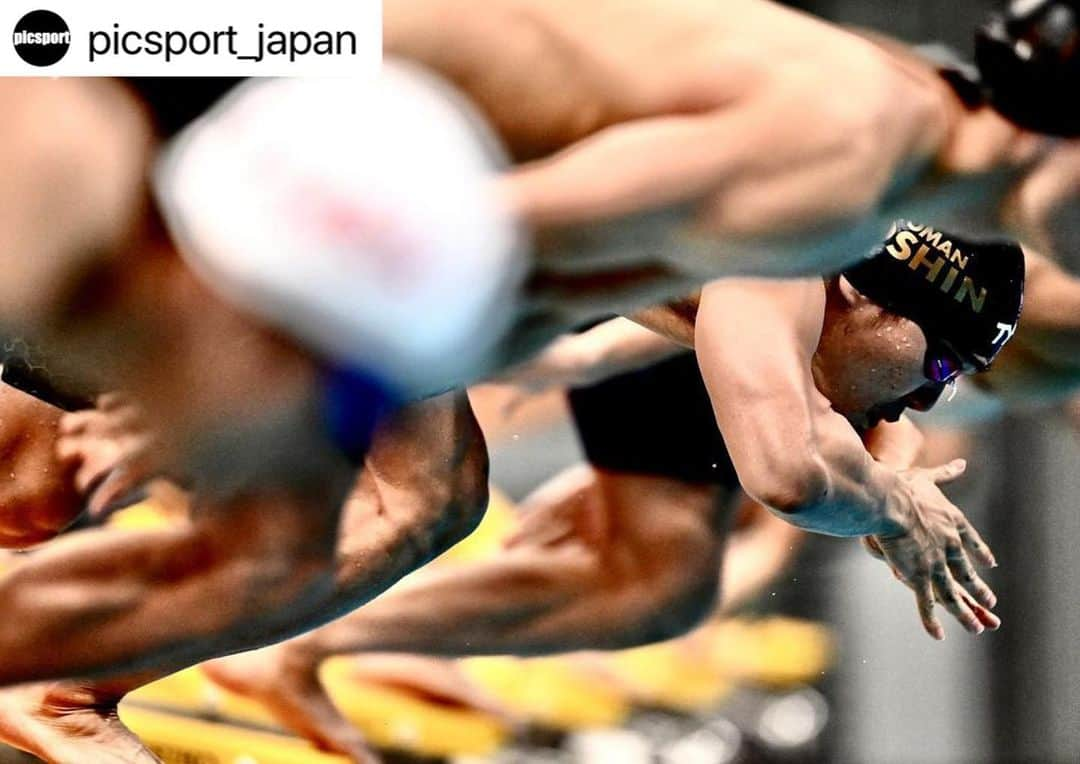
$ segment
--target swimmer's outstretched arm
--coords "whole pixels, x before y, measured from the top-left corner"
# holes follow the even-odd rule
[[[498,378],[496,382],[514,385],[536,392],[559,386],[572,387],[589,385],[611,376],[639,369],[664,359],[684,349],[663,336],[628,319],[619,317],[600,324],[580,334],[563,336],[550,343],[541,353]]]
[[[984,564],[993,564],[992,554],[964,516],[935,485],[957,477],[964,469],[961,462],[934,469],[893,470],[873,459],[852,427],[815,387],[811,369],[820,334],[825,296],[819,285],[809,282],[771,282],[732,279],[709,284],[704,288],[696,328],[696,350],[717,420],[745,491],[792,523],[807,530],[838,536],[875,536],[886,540],[892,567],[915,589],[924,625],[929,634],[941,639],[945,635],[933,612],[935,591],[948,610],[972,632],[982,632],[980,620],[957,580],[963,581],[975,597],[982,592],[968,579],[968,553]],[[737,320],[752,315],[754,322]]]
[[[513,207],[531,226],[568,225],[622,216],[699,198],[732,177],[740,159],[752,151],[756,138],[768,125],[761,111],[744,112],[737,109],[686,115],[673,115],[625,123],[605,129],[548,158],[531,162],[508,172],[501,183]]]

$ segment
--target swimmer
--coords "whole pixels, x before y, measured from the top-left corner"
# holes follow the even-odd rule
[[[720,6],[695,0],[580,3],[499,0],[479,19],[455,0],[394,0],[384,10],[384,40],[389,63],[417,63],[458,91],[431,86],[463,116],[479,139],[512,164],[496,183],[506,212],[521,226],[530,274],[488,373],[529,356],[547,341],[603,313],[623,313],[686,293],[713,277],[737,275],[790,276],[834,272],[865,254],[896,217],[925,220],[958,205],[995,209],[1006,176],[1048,145],[1023,126],[1076,132],[1060,93],[1037,91],[1045,113],[1016,107],[1009,88],[1024,71],[977,81],[959,76],[955,62],[942,62],[879,36],[862,36],[762,0],[740,0]],[[319,104],[334,119],[318,118],[300,87],[249,90],[191,128],[173,149],[158,179],[159,194],[190,258],[227,273],[243,258],[290,262],[321,247],[289,227],[297,242],[251,244],[261,227],[236,222],[275,219],[268,213],[318,179],[352,217],[381,216],[385,235],[403,242],[409,238],[390,216],[347,202],[347,189],[325,168],[367,162],[368,147],[344,129],[334,143],[317,124],[354,119],[343,85]],[[258,175],[253,152],[270,147],[293,163],[271,180]],[[249,274],[253,292],[283,288]],[[414,174],[414,163],[402,162],[402,174]],[[306,112],[309,125],[288,116]]]
[[[71,637],[75,661],[86,661],[83,652],[127,650],[142,655],[141,646],[159,638],[156,625],[170,609],[197,623],[182,633],[200,636],[190,647],[156,657],[150,669],[112,678],[41,682],[0,692],[0,739],[53,762],[94,761],[110,751],[124,762],[151,755],[115,716],[115,705],[131,690],[208,657],[223,655],[251,641],[251,636],[231,637],[218,626],[223,614],[235,615],[238,577],[230,566],[252,565],[259,580],[276,587],[275,576],[295,581],[294,571],[276,569],[267,563],[282,557],[268,553],[264,547],[310,545],[314,536],[283,507],[266,503],[258,513],[229,512],[228,522],[201,517],[196,508],[188,525],[157,532],[107,529],[84,531],[36,552],[10,571],[0,585],[29,599],[41,599],[37,592],[65,590],[83,601],[87,610],[111,605],[121,611],[101,628],[84,620],[58,633],[48,634],[57,613],[35,608],[14,632],[53,645]],[[308,612],[288,615],[289,621],[310,616],[316,601],[322,622],[358,606],[467,536],[476,527],[487,505],[487,458],[483,438],[462,393],[450,393],[405,407],[380,428],[343,511],[332,587],[315,601],[306,600]],[[360,735],[328,706],[306,708],[304,717],[320,720],[304,732],[322,747],[346,753],[358,761],[373,761]],[[118,431],[114,409],[88,416],[79,411],[75,425],[61,426],[76,437],[64,447],[106,460]],[[31,648],[17,666],[61,676],[54,666],[70,659]],[[141,548],[167,553],[187,550],[183,568],[155,583],[171,563],[167,555],[142,562],[134,552]],[[289,627],[242,613],[243,624],[265,642]]]
[[[933,611],[936,599],[973,634],[999,627],[993,593],[975,572],[972,563],[993,564],[991,551],[936,486],[962,474],[965,465],[956,462],[926,470],[911,467],[919,447],[918,433],[901,415],[905,407],[927,409],[955,375],[985,365],[1001,348],[996,323],[1015,322],[1022,292],[1023,259],[1017,248],[973,250],[967,267],[987,266],[988,296],[999,293],[997,306],[973,321],[953,299],[935,296],[926,280],[892,256],[920,226],[901,226],[875,257],[824,285],[717,282],[706,287],[696,322],[726,321],[728,350],[698,346],[704,386],[691,359],[681,357],[571,395],[591,466],[572,469],[543,486],[527,501],[524,525],[498,558],[451,571],[433,571],[407,583],[343,619],[289,643],[216,665],[211,671],[230,687],[291,711],[278,718],[296,720],[308,704],[324,710],[309,697],[320,661],[330,655],[371,650],[458,655],[509,653],[532,654],[580,649],[625,647],[674,636],[696,623],[714,604],[725,523],[715,490],[735,480],[789,523],[838,535],[874,536],[896,574],[914,588],[925,629],[940,640],[945,634]],[[888,484],[909,486],[933,509],[920,520],[920,530],[940,540],[933,557],[913,565],[910,539],[876,531],[855,511],[840,515],[817,508],[837,501],[856,511],[859,500],[841,496],[844,467],[875,471]],[[791,430],[828,434],[832,442],[819,461],[832,471],[824,497],[813,486],[801,493],[782,484],[789,471],[780,460],[760,461],[759,443]],[[724,389],[720,398],[705,387],[719,369],[750,388]],[[861,478],[858,491],[873,490],[873,481]],[[725,289],[723,302],[710,302],[717,288]],[[753,322],[732,320],[733,315],[756,316]],[[884,507],[908,501],[895,494]],[[713,429],[708,412],[714,412],[721,431]],[[854,439],[862,456],[845,445]],[[784,323],[803,331],[781,332]]]
[[[695,0],[580,3],[506,0],[492,4],[482,18],[465,12],[459,0],[393,0],[385,9],[384,36],[387,53],[421,63],[454,83],[478,106],[518,164],[503,183],[522,219],[539,232],[536,283],[559,297],[574,289],[574,300],[587,301],[589,284],[607,301],[614,286],[629,294],[648,291],[652,302],[682,294],[705,278],[729,275],[799,275],[837,271],[869,250],[894,218],[905,217],[902,176],[931,170],[964,174],[1007,166],[1035,148],[1033,137],[985,106],[1009,102],[1006,96],[972,100],[980,86],[964,84],[914,51],[877,36],[867,38],[772,3],[746,0],[719,5]],[[678,208],[674,214],[648,216],[648,225],[632,226],[641,214]],[[618,280],[610,272],[636,265],[634,280]],[[1003,107],[1019,125],[1031,121],[1019,109]],[[1038,89],[1052,109],[1066,100]],[[1062,118],[1060,130],[1078,127]],[[996,80],[994,94],[1009,90]]]
[[[51,313],[38,324],[54,339],[47,371],[85,385],[81,392],[116,389],[128,394],[153,424],[155,438],[134,445],[144,469],[175,475],[192,487],[196,502],[195,520],[187,529],[118,536],[107,531],[72,534],[29,558],[0,583],[0,599],[28,616],[12,617],[0,641],[40,640],[46,632],[56,650],[23,652],[0,683],[87,674],[105,666],[123,672],[155,665],[156,659],[168,655],[167,666],[182,665],[250,645],[252,634],[268,641],[318,624],[308,619],[328,595],[338,596],[335,549],[342,508],[380,413],[394,407],[392,368],[404,377],[408,364],[388,351],[386,374],[363,368],[356,355],[337,355],[231,307],[195,276],[175,254],[141,185],[149,150],[137,154],[128,178],[135,233],[121,243],[109,242],[109,256],[97,263],[107,271],[85,279],[78,273],[50,274],[63,282],[61,291],[78,295],[80,311]],[[149,114],[117,83],[50,86],[51,81],[26,83],[23,88],[45,103],[30,102],[25,115],[31,125],[84,98],[99,108],[98,90],[108,94],[106,113],[120,102],[122,111],[149,122]],[[462,306],[448,293],[426,304],[426,322],[439,330],[424,334],[424,326],[412,319],[404,325],[407,341],[423,341],[418,353],[453,356],[441,332],[454,323],[449,315]],[[45,598],[29,596],[41,587],[69,585],[102,595],[116,591],[121,600],[103,607],[100,595],[65,599],[65,608],[46,607]],[[408,88],[383,90],[389,115],[399,121],[402,109],[432,105]],[[471,133],[465,146],[425,142],[436,155],[481,164]],[[364,569],[374,577],[344,598],[354,607],[386,584],[377,562]],[[89,615],[112,648],[92,650],[79,636]],[[455,292],[470,295],[485,291],[478,287],[489,278],[500,281],[497,267]],[[115,474],[87,479],[94,493],[115,487]],[[191,617],[203,595],[215,614]],[[452,143],[464,135],[452,120],[444,138]],[[93,355],[96,374],[80,376],[84,361]],[[474,251],[449,265],[459,276]],[[79,474],[102,475],[102,469],[78,464]],[[460,311],[456,337],[468,322],[470,310]],[[395,331],[380,323],[378,338],[393,338]],[[501,295],[502,284],[493,283],[484,300]],[[386,542],[403,545],[410,525],[399,526],[403,535]],[[484,326],[474,327],[476,346],[483,346]],[[247,592],[246,596],[214,597],[213,591]],[[395,548],[386,555],[400,560],[407,550]],[[443,222],[467,230],[453,214]],[[184,571],[180,580],[162,573],[165,569]],[[428,276],[439,278],[447,268],[434,268]],[[330,608],[334,615],[342,609],[341,598]],[[457,194],[458,211],[469,193]],[[139,130],[150,144],[148,123]],[[430,237],[450,247],[444,235]],[[58,569],[71,577],[59,583]],[[231,544],[241,534],[247,545]]]
[[[128,368],[115,384],[138,388],[139,403],[151,402],[148,413],[160,429],[175,437],[174,428],[196,439],[208,430],[216,435],[214,447],[228,449],[229,459],[207,447],[196,467],[214,475],[215,468],[232,474],[214,476],[227,484],[238,468],[249,485],[259,484],[259,490],[267,490],[284,479],[294,483],[284,489],[291,501],[313,505],[305,512],[287,513],[293,518],[306,517],[319,541],[296,551],[304,563],[291,566],[296,571],[313,570],[308,586],[325,592],[329,571],[326,566],[334,546],[334,529],[343,494],[353,477],[348,464],[335,452],[334,443],[327,443],[324,423],[320,421],[322,400],[312,401],[311,389],[321,373],[303,347],[317,347],[324,353],[342,349],[333,346],[337,332],[327,332],[318,320],[321,307],[317,302],[299,300],[309,312],[294,317],[293,331],[303,342],[299,345],[242,320],[248,316],[233,313],[167,255],[159,241],[160,257],[150,258],[143,252],[137,269],[130,263],[128,269],[144,272],[144,282],[156,287],[132,288],[147,314],[173,313],[184,318],[176,323],[185,330],[167,337],[171,342],[144,347],[136,368]],[[186,185],[180,180],[203,177],[183,174],[192,171],[189,152],[208,142],[215,144],[214,120],[228,119],[229,107],[265,105],[277,114],[281,109],[274,92],[256,88],[222,106],[223,111],[197,126],[195,132],[182,136],[160,176],[159,194],[168,210],[175,230],[184,229],[189,245],[189,255],[199,261],[201,232],[223,233],[201,216],[184,216],[182,199],[200,184]],[[462,115],[431,94],[429,86],[413,75],[394,69],[374,96],[386,106],[387,119],[399,118],[408,105],[429,107],[444,118],[441,122],[461,145],[471,145],[462,131]],[[283,452],[272,452],[275,459],[265,459],[269,436],[261,427],[241,428],[220,425],[223,411],[263,422],[270,426]],[[237,207],[247,196],[236,194],[231,205],[217,205],[218,212],[230,208],[240,222],[237,227],[250,235],[259,228],[243,224],[250,209]],[[356,295],[336,292],[345,302],[326,301],[329,307],[356,304]],[[132,301],[112,306],[115,315],[123,307],[128,315],[134,314]],[[528,346],[520,333],[511,332],[512,345]],[[234,294],[229,283],[209,281],[218,289]],[[253,357],[235,351],[241,346],[258,350]],[[66,659],[74,662],[78,651],[59,651]],[[471,169],[481,177],[483,162],[479,159]],[[332,313],[330,326],[340,326],[336,321],[346,314]],[[816,29],[815,23],[794,14],[801,23]],[[179,622],[179,611],[171,611],[181,631],[187,624]],[[301,463],[286,469],[282,464],[299,458]],[[296,95],[293,85],[287,83],[279,87]],[[281,282],[260,285],[268,289],[281,288]],[[213,376],[198,372],[208,366],[215,369]],[[476,208],[484,210],[482,195],[475,200]],[[163,377],[160,370],[167,367],[174,373]],[[284,279],[289,284],[300,284],[304,280]],[[236,229],[226,227],[223,234],[237,233]],[[854,43],[859,50],[865,50],[862,40]],[[571,317],[575,312],[568,306],[564,314]],[[203,200],[213,198],[206,194],[195,194]],[[202,263],[213,272],[215,263]],[[259,591],[271,599],[272,590]],[[618,295],[611,296],[612,304],[619,303]],[[121,295],[131,298],[131,293],[121,289]],[[204,354],[215,354],[209,364]],[[207,481],[208,474],[198,474],[199,479]],[[279,328],[286,334],[290,327],[283,325]],[[405,154],[404,145],[393,144]],[[241,295],[237,303],[248,305]],[[440,154],[432,145],[433,158]],[[168,363],[161,357],[168,350]],[[273,121],[255,120],[273,126]],[[471,167],[455,169],[467,173]],[[284,597],[298,596],[295,590]],[[320,463],[311,463],[316,454]]]

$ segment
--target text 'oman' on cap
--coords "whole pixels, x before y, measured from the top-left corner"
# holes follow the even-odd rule
[[[890,311],[918,324],[929,339],[944,342],[965,361],[982,371],[988,367],[1014,333],[1022,310],[1025,270],[1023,250],[1015,242],[1004,240],[973,241],[924,225],[898,220],[882,244],[863,261],[843,272],[848,281],[863,295]]]

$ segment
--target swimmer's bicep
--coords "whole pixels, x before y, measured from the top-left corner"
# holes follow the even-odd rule
[[[814,298],[808,296],[804,282],[765,282],[753,280],[727,280],[708,285],[703,291],[697,322],[696,341],[698,360],[718,424],[744,489],[754,498],[777,508],[799,503],[813,488],[821,469],[816,449],[818,418],[824,399],[814,390],[810,372],[812,356],[820,328],[820,317],[814,327]]]
[[[523,165],[504,178],[508,193],[527,219],[537,223],[574,223],[623,215],[699,199],[734,177],[749,156],[759,156],[763,131],[769,130],[769,121],[761,109],[734,108],[700,113],[667,115],[620,123],[597,132],[550,157]]]

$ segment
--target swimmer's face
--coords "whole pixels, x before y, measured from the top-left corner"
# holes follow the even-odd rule
[[[926,399],[941,391],[939,386],[933,386],[925,375],[928,341],[921,328],[912,321],[889,312],[859,294],[843,281],[836,288],[832,287],[821,338],[814,359],[814,376],[817,387],[830,401],[833,407],[859,429],[868,429],[883,421],[895,421],[909,408],[926,408]]]

